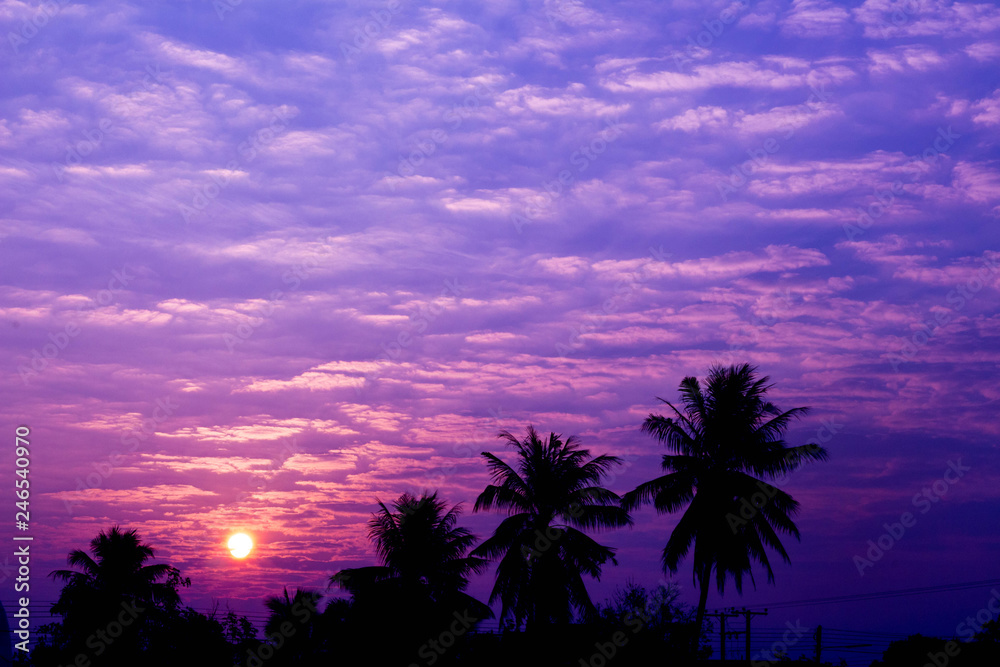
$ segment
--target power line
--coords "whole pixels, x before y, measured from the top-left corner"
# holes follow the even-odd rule
[[[913,634],[878,631],[846,630],[831,628],[825,628],[823,631],[847,638],[866,638],[870,637],[895,639],[900,638],[905,638]]]
[[[751,608],[786,608],[800,606],[813,606],[825,604],[834,604],[919,595],[967,590],[1000,585],[1000,579],[992,579],[972,582],[965,582],[943,585],[911,588],[820,598],[816,598],[751,605]]]

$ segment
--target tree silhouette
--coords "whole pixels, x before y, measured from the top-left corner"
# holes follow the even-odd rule
[[[311,664],[318,656],[322,643],[319,630],[319,616],[317,606],[321,596],[318,592],[306,589],[296,589],[294,596],[290,596],[286,587],[282,596],[270,596],[265,599],[265,607],[270,611],[265,627],[265,637],[275,649],[275,654],[271,662],[275,665],[296,665]]]
[[[374,542],[380,565],[340,570],[330,578],[330,585],[337,585],[353,595],[349,611],[359,633],[375,632],[388,626],[395,627],[394,646],[387,646],[383,639],[374,639],[386,664],[404,659],[414,662],[417,645],[447,628],[454,614],[470,616],[478,620],[494,617],[491,608],[465,593],[471,573],[482,573],[489,566],[486,560],[467,554],[477,539],[471,532],[456,525],[461,512],[460,504],[451,508],[435,494],[424,493],[418,498],[408,493],[403,494],[393,503],[392,510],[379,500],[379,509],[369,521],[369,537]],[[363,643],[355,640],[352,644],[357,646]]]
[[[603,636],[622,630],[629,640],[614,656],[616,664],[652,665],[665,655],[670,655],[683,662],[687,658],[707,659],[711,651],[709,644],[703,639],[696,654],[691,654],[692,635],[695,629],[695,609],[679,602],[680,590],[675,584],[664,585],[648,590],[630,579],[599,607],[601,617],[606,627]]]
[[[607,528],[631,525],[631,519],[622,507],[618,496],[599,485],[605,474],[621,461],[617,457],[604,455],[591,458],[588,450],[581,449],[575,436],[563,441],[553,433],[544,442],[530,425],[523,441],[504,430],[497,435],[516,451],[516,465],[512,467],[493,454],[484,452],[493,482],[477,498],[473,511],[500,510],[508,514],[491,537],[474,550],[472,554],[500,560],[489,602],[502,601],[501,619],[531,629],[539,624],[566,623],[572,620],[574,610],[591,619],[596,617],[596,610],[583,583],[583,573],[599,580],[603,564],[609,560],[615,564],[614,549],[600,544],[579,529]]]
[[[817,445],[787,447],[782,437],[791,420],[804,414],[808,408],[795,408],[782,412],[766,399],[769,377],[757,378],[755,366],[741,365],[711,367],[704,392],[696,377],[684,377],[679,386],[683,411],[661,398],[675,414],[671,419],[651,413],[641,428],[678,453],[663,456],[661,468],[669,473],[638,486],[623,497],[623,506],[630,511],[651,501],[659,514],[671,513],[688,506],[664,547],[662,557],[663,571],[676,572],[680,561],[694,545],[694,580],[701,590],[695,628],[700,634],[713,570],[720,596],[730,576],[740,594],[745,573],[753,583],[752,562],[765,566],[769,583],[775,579],[765,548],[776,550],[787,564],[790,560],[777,533],[800,536],[792,517],[800,506],[790,495],[763,481],[790,471],[806,461],[827,459],[827,450]]]
[[[257,630],[245,616],[238,616],[233,610],[228,610],[221,622],[226,640],[233,648],[239,662],[247,648],[251,648],[257,645]]]
[[[89,553],[78,549],[70,552],[66,562],[75,569],[54,570],[50,576],[65,583],[51,612],[63,616],[63,623],[50,626],[51,641],[42,652],[49,651],[64,655],[89,652],[100,656],[98,664],[123,664],[147,649],[163,635],[163,628],[183,618],[177,609],[180,603],[179,586],[190,586],[190,580],[181,578],[179,570],[167,564],[147,564],[155,556],[153,548],[142,542],[135,529],[124,531],[117,525],[90,540]]]
[[[405,492],[393,504],[393,511],[379,500],[380,511],[374,513],[369,523],[369,537],[374,543],[381,565],[342,570],[330,578],[331,584],[337,584],[357,597],[376,591],[387,593],[412,601],[453,604],[463,602],[474,607],[486,617],[489,608],[465,593],[470,574],[483,572],[489,564],[483,559],[466,554],[477,539],[469,530],[455,526],[461,511],[459,504],[450,509],[435,493],[417,498]]]
[[[154,548],[141,542],[135,529],[124,531],[116,525],[106,532],[102,531],[90,543],[90,551],[93,556],[82,550],[77,549],[70,552],[67,559],[68,564],[81,570],[55,570],[49,575],[66,583],[52,612],[62,614],[76,610],[81,604],[92,605],[99,600],[109,601],[114,607],[122,600],[131,600],[174,609],[180,604],[178,585],[190,586],[190,579],[181,579],[177,569],[167,564],[145,564],[155,556]]]

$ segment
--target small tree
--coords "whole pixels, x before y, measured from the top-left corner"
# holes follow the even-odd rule
[[[650,590],[629,580],[624,587],[619,587],[604,604],[599,606],[601,618],[608,633],[623,632],[627,641],[621,655],[629,661],[638,664],[653,664],[660,656],[669,655],[679,659],[706,659],[712,651],[707,640],[703,638],[693,657],[691,653],[692,640],[700,634],[696,631],[696,609],[678,601],[680,590],[675,584],[660,585]]]

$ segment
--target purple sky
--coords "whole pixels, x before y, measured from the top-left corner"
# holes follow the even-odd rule
[[[0,10],[0,231],[4,425],[32,428],[32,513],[38,597],[55,597],[44,575],[112,522],[131,526],[195,582],[185,599],[200,606],[217,597],[254,610],[283,584],[319,587],[334,570],[374,562],[364,524],[378,499],[431,487],[467,507],[466,524],[485,538],[501,517],[471,514],[471,503],[489,479],[477,452],[498,449],[498,428],[577,434],[594,453],[617,453],[629,461],[608,486],[620,493],[657,474],[661,447],[638,428],[686,374],[703,376],[711,364],[750,361],[773,378],[778,406],[814,408],[788,435],[792,445],[827,436],[831,460],[796,472],[782,485],[801,502],[802,543],[786,542],[794,564],[776,567],[777,586],[711,596],[709,606],[738,605],[997,578],[999,490],[998,437],[1000,154],[1000,7],[959,2],[581,2],[262,2],[90,3],[1,1]],[[948,634],[987,603],[988,589],[772,612],[765,625],[796,621],[839,628]],[[659,552],[676,520],[646,509],[632,529],[606,534],[621,563],[590,589],[598,600],[629,578],[650,586],[659,581]],[[854,559],[908,510],[916,522],[862,577]],[[251,530],[260,542],[252,559],[236,564],[221,547],[236,528]],[[958,462],[967,468],[933,505],[913,500]],[[694,603],[689,563],[674,577]],[[486,596],[493,573],[474,582],[474,593]]]

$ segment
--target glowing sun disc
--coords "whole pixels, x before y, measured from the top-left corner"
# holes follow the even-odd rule
[[[253,547],[253,541],[249,536],[243,533],[238,533],[230,536],[228,543],[228,547],[233,557],[240,559],[245,558],[251,551]]]

